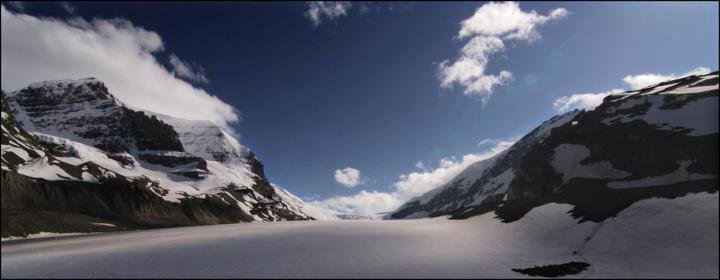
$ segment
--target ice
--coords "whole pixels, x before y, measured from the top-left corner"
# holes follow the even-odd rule
[[[43,232],[38,232],[40,233],[30,234],[27,237],[13,236],[6,238],[1,238],[2,242],[8,241],[11,240],[23,240],[38,239],[45,238],[60,237],[77,236],[81,235],[100,234],[98,233],[65,233]],[[101,224],[99,223],[92,223],[95,224]]]
[[[674,199],[650,199],[638,202],[604,223],[585,222],[580,224],[566,213],[572,206],[552,203],[534,209],[521,219],[511,223],[503,223],[489,213],[464,220],[449,220],[442,218],[407,220],[372,220],[254,223],[188,227],[20,241],[9,240],[2,243],[2,278],[29,277],[53,278],[62,277],[109,277],[180,278],[203,277],[251,278],[259,277],[288,278],[364,277],[369,278],[481,278],[485,277],[526,278],[510,269],[578,261],[590,263],[591,267],[576,277],[695,277],[718,278],[718,194],[700,193]]]

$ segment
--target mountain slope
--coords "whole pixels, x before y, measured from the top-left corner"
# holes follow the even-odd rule
[[[561,202],[575,205],[570,214],[583,220],[600,221],[612,217],[638,200],[654,197],[677,197],[693,192],[717,192],[718,186],[718,71],[706,75],[686,77],[662,83],[638,90],[607,96],[601,105],[591,111],[574,111],[555,117],[541,125],[505,151],[492,158],[473,164],[447,184],[410,201],[389,215],[390,218],[402,218],[450,215],[454,218],[463,218],[493,211],[504,221],[515,221],[535,207],[551,202]]]
[[[83,221],[106,219],[129,228],[259,221],[317,219],[306,212],[302,200],[289,198],[285,190],[270,183],[265,176],[262,163],[253,153],[220,128],[208,122],[183,120],[130,109],[110,94],[102,82],[91,78],[37,83],[15,92],[3,95],[2,195],[3,235],[25,235],[48,227],[53,230],[70,231],[61,224],[36,222],[59,213],[71,213],[83,216],[71,222],[83,231],[92,230],[94,226],[82,227]]]

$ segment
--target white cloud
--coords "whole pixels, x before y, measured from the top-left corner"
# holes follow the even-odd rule
[[[198,65],[192,66],[188,63],[182,60],[176,55],[173,53],[168,56],[170,64],[173,66],[173,73],[180,77],[189,79],[196,82],[203,83],[208,83],[209,81],[206,76],[206,72],[205,69]]]
[[[609,91],[598,93],[583,93],[560,97],[553,102],[553,108],[558,112],[564,112],[576,109],[584,109],[588,110],[593,109],[602,103],[603,98],[608,95],[621,93],[627,91],[624,89],[613,89]],[[711,69],[704,67],[698,67],[683,74],[656,74],[648,73],[636,75],[628,75],[623,78],[623,82],[632,90],[637,90],[666,81],[692,75],[700,75],[710,73]]]
[[[503,37],[505,39],[534,40],[540,37],[535,28],[551,20],[561,18],[568,15],[568,11],[563,8],[554,9],[546,16],[538,14],[534,11],[526,12],[521,10],[517,2],[490,2],[477,9],[474,15],[467,19],[461,22],[461,28],[458,35],[459,39],[478,35]]]
[[[360,171],[356,169],[351,167],[347,167],[347,168],[335,170],[334,179],[339,183],[349,188],[352,188],[360,184],[361,180]]]
[[[326,19],[332,20],[338,17],[346,15],[348,9],[352,6],[350,2],[344,1],[308,1],[307,4],[308,9],[305,13],[306,17],[307,17],[312,21],[313,25],[318,26],[322,22],[323,18],[328,18]]]
[[[493,146],[481,153],[476,153],[466,154],[459,160],[453,157],[449,158],[444,158],[439,161],[439,166],[433,170],[418,172],[412,172],[408,174],[404,174],[399,177],[400,180],[394,184],[395,189],[394,193],[403,203],[412,198],[423,194],[428,191],[440,186],[448,182],[454,177],[471,164],[491,157],[510,147],[515,141],[505,141],[501,140],[496,142]]]
[[[509,140],[495,139],[491,139],[487,138],[482,140],[475,146],[478,148],[484,145],[489,144],[496,145],[504,141],[507,142],[512,142],[515,140]]]
[[[216,97],[176,77],[156,60],[155,54],[163,51],[164,47],[161,37],[156,33],[134,25],[129,21],[122,19],[94,19],[89,22],[81,18],[66,20],[51,18],[42,18],[10,12],[3,5],[1,13],[2,43],[2,89],[6,91],[16,90],[34,82],[49,80],[95,77],[106,83],[109,90],[123,102],[131,106],[186,119],[208,120],[228,129],[229,123],[240,120],[234,108]]]
[[[556,111],[560,112],[564,112],[576,109],[584,109],[588,110],[593,109],[602,103],[603,98],[610,94],[614,94],[624,92],[624,89],[614,89],[607,92],[597,93],[587,93],[575,94],[568,96],[564,96],[558,99],[553,102],[553,107]]]
[[[348,196],[338,196],[323,200],[307,202],[314,205],[342,213],[347,213],[365,215],[371,215],[394,210],[410,199],[421,195],[428,191],[440,186],[448,182],[454,177],[471,164],[481,160],[487,159],[497,154],[510,147],[514,141],[501,141],[496,141],[494,146],[480,153],[464,155],[460,161],[454,158],[444,158],[439,161],[438,167],[432,170],[425,169],[407,174],[400,175],[398,180],[393,185],[393,191],[389,192],[367,191],[363,190],[356,194]]]
[[[653,85],[665,81],[675,79],[686,76],[693,75],[700,75],[710,73],[711,69],[704,67],[698,67],[694,69],[685,73],[679,75],[671,74],[668,75],[648,73],[636,75],[629,75],[623,78],[623,80],[631,89],[635,90],[644,88],[648,86]]]
[[[562,8],[553,10],[547,15],[541,15],[533,11],[528,12],[522,11],[517,2],[491,2],[482,6],[475,11],[474,15],[460,23],[461,27],[458,36],[459,40],[472,37],[461,50],[458,58],[452,63],[448,60],[441,62],[438,70],[442,88],[450,88],[455,84],[461,85],[464,89],[464,96],[479,96],[484,106],[492,94],[494,86],[504,85],[514,78],[511,72],[503,70],[496,74],[487,74],[486,71],[490,56],[495,53],[502,52],[505,48],[504,40],[513,40],[531,42],[541,37],[535,28],[551,20],[558,19],[566,16],[569,12]]]
[[[338,213],[346,213],[351,214],[366,215],[370,216],[379,213],[393,210],[400,206],[405,201],[401,201],[392,193],[362,190],[356,194],[348,196],[337,196],[327,199],[319,201],[311,201],[306,203]]]
[[[68,13],[70,14],[74,14],[76,13],[76,9],[75,6],[71,5],[70,3],[66,1],[63,1],[60,3],[62,8]]]

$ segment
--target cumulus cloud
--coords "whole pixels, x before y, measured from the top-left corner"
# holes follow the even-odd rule
[[[490,2],[477,9],[474,15],[467,19],[461,22],[461,28],[458,35],[459,39],[477,35],[502,37],[506,39],[534,40],[540,37],[536,30],[536,27],[544,24],[548,21],[564,17],[568,15],[568,11],[563,8],[554,9],[547,15],[540,15],[534,11],[526,12],[521,10],[517,2]]]
[[[361,215],[372,216],[379,213],[393,210],[402,205],[403,201],[401,201],[392,193],[362,190],[356,194],[348,196],[337,196],[327,199],[319,201],[314,201],[306,202],[312,205],[327,209],[333,212],[338,213],[356,214]]]
[[[170,64],[173,66],[173,73],[180,77],[189,79],[196,82],[203,83],[208,83],[209,81],[206,76],[206,72],[205,69],[198,65],[192,66],[188,63],[182,60],[176,55],[173,53],[168,56]]]
[[[709,73],[712,71],[708,68],[704,67],[697,67],[697,68],[682,74],[677,75],[673,74],[666,75],[662,74],[657,74],[647,73],[636,75],[629,75],[623,78],[623,82],[624,82],[633,90],[641,89],[646,87],[652,85],[665,81],[675,79],[686,76],[693,75],[700,75]]]
[[[216,97],[178,78],[158,62],[155,55],[164,50],[164,44],[159,34],[134,25],[130,21],[122,19],[95,19],[88,21],[81,18],[66,20],[51,18],[41,18],[19,13],[9,12],[3,4],[1,14],[2,89],[6,91],[14,91],[34,82],[49,80],[95,77],[104,82],[111,92],[123,102],[131,106],[186,119],[209,120],[227,129],[230,123],[240,120],[238,114],[234,108]]]
[[[321,24],[324,18],[330,20],[343,16],[347,14],[347,10],[352,6],[350,2],[346,1],[308,1],[307,4],[307,10],[304,15],[309,19],[310,19],[314,26],[317,26]]]
[[[468,166],[473,163],[490,158],[510,147],[515,142],[499,140],[492,147],[480,153],[466,154],[460,160],[453,157],[441,159],[438,163],[438,168],[430,169],[423,165],[425,169],[401,175],[393,185],[393,190],[389,192],[369,191],[363,190],[353,195],[345,196],[338,196],[323,200],[307,202],[314,205],[337,212],[364,215],[373,215],[394,210],[409,200],[448,182]]]
[[[626,91],[623,89],[614,89],[607,92],[597,93],[587,93],[575,94],[568,96],[564,96],[558,99],[553,102],[553,107],[556,111],[560,112],[564,112],[569,111],[576,109],[586,109],[588,110],[593,109],[602,103],[602,101],[607,95],[620,93]]]
[[[553,102],[553,108],[558,112],[564,112],[576,109],[584,109],[588,110],[593,109],[602,103],[602,101],[607,95],[614,94],[618,94],[627,91],[626,89],[613,89],[609,91],[598,93],[583,93],[560,97]],[[666,81],[692,75],[700,75],[710,73],[710,69],[706,67],[698,67],[683,74],[656,74],[648,73],[636,75],[628,75],[623,78],[623,82],[632,90],[637,90]]]
[[[482,6],[475,11],[474,15],[460,23],[461,27],[457,38],[462,39],[471,38],[460,51],[459,57],[453,62],[446,60],[439,64],[438,75],[441,82],[441,87],[450,88],[457,83],[464,88],[464,95],[481,97],[482,105],[486,104],[492,93],[494,87],[505,84],[512,80],[513,76],[511,72],[503,70],[496,74],[490,74],[486,73],[489,60],[492,54],[504,51],[505,47],[504,41],[510,40],[532,42],[540,37],[537,27],[553,20],[562,18],[568,15],[568,11],[562,8],[554,9],[547,15],[541,15],[534,11],[526,12],[521,10],[517,2],[491,2]]]
[[[358,185],[361,181],[360,171],[356,169],[351,167],[347,167],[347,168],[335,170],[334,178],[340,184],[349,188],[352,188]]]

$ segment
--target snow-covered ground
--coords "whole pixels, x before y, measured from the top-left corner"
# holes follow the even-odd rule
[[[590,263],[590,269],[572,277],[718,277],[718,194],[700,193],[674,199],[651,199],[640,201],[604,223],[587,222],[579,224],[568,215],[569,205],[550,204],[534,209],[519,221],[503,224],[490,213],[465,220],[447,220],[443,218],[411,220],[376,220],[255,223],[203,226],[27,240],[10,240],[2,243],[2,278],[31,277],[270,277],[335,277],[350,278],[373,277],[525,277],[510,269],[579,261]]]

